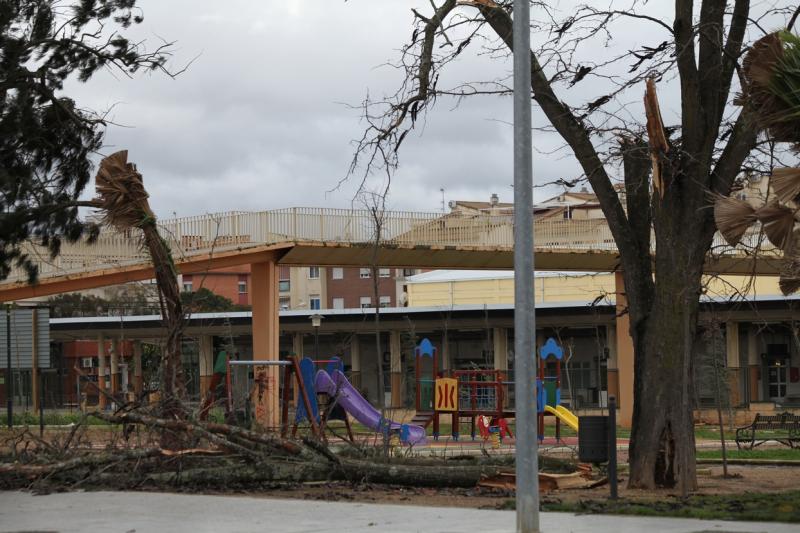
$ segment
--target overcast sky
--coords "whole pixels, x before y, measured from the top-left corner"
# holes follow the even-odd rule
[[[175,42],[173,69],[195,59],[186,72],[174,79],[158,74],[137,75],[133,80],[103,72],[86,84],[71,84],[68,90],[82,106],[100,110],[114,105],[111,117],[118,125],[107,130],[105,154],[125,147],[142,172],[156,213],[163,218],[232,210],[260,210],[294,206],[351,206],[357,179],[330,193],[345,175],[353,153],[352,140],[360,137],[365,127],[355,106],[369,93],[375,98],[395,92],[401,74],[384,63],[397,58],[399,47],[409,39],[412,28],[411,6],[428,13],[431,5],[425,0],[225,0],[138,0],[146,20],[134,32],[155,47],[161,37]],[[445,199],[486,200],[495,191],[502,201],[513,201],[511,98],[481,97],[459,103],[441,100],[416,131],[403,142],[400,168],[395,177],[388,203],[389,209],[440,210],[443,187]],[[443,83],[508,76],[511,62],[468,52],[447,70]],[[534,175],[538,183],[576,176],[579,171],[568,153],[534,155]],[[555,136],[535,134],[534,143],[541,152],[551,152],[561,144]],[[637,32],[658,39],[657,30],[629,27],[625,46],[635,41]],[[597,94],[590,85],[578,85],[572,95]],[[553,190],[537,193],[540,200]],[[598,49],[599,58],[610,51]]]

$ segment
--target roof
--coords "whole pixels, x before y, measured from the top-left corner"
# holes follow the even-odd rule
[[[591,207],[595,207],[599,205],[599,201],[594,193],[584,192],[574,192],[566,191],[566,192],[538,203],[534,207],[538,209],[550,207],[555,207],[568,206],[572,209]]]
[[[474,281],[500,279],[514,279],[514,272],[510,270],[434,270],[407,277],[405,281],[407,284],[416,283],[431,283],[461,281]],[[537,271],[534,275],[535,278],[570,277],[579,277],[593,275],[604,274],[606,273],[584,272],[565,272]]]
[[[577,199],[581,199],[589,201],[595,201],[598,199],[594,193],[586,192],[575,192],[567,191],[564,195],[572,197]]]
[[[464,201],[456,200],[455,203],[456,205],[472,209],[480,210],[493,208],[513,208],[514,204],[512,203],[506,203],[500,202],[493,204],[489,202],[471,201]]]
[[[468,304],[404,307],[389,307],[380,309],[380,315],[405,315],[417,313],[424,313],[494,311],[514,311],[514,304],[509,303],[501,304]],[[107,324],[111,325],[161,322],[161,315],[139,315],[135,316],[111,316],[54,318],[50,319],[50,326],[70,327],[68,325],[87,324]],[[348,309],[296,310],[288,310],[280,311],[280,317],[289,319],[296,318],[308,319],[312,314],[318,314],[324,317],[349,317],[374,316],[375,308],[346,308]],[[252,316],[252,311],[240,312],[194,313],[188,318],[194,321],[228,320],[241,319],[249,320]],[[560,302],[544,302],[535,304],[538,310],[555,309],[586,308],[594,304],[595,307],[610,306],[614,304],[606,302],[597,304],[589,300],[584,301]]]
[[[380,312],[388,322],[403,323],[409,320],[424,320],[439,317],[443,314],[455,317],[484,316],[488,312],[504,317],[513,317],[514,305],[509,303],[499,304],[462,304],[454,305],[382,308]],[[124,327],[130,329],[143,330],[147,329],[160,330],[161,322],[159,314],[149,316],[50,318],[51,330],[55,332],[74,332],[92,330],[119,330]],[[310,315],[317,313],[330,320],[329,325],[347,328],[356,323],[363,324],[365,320],[374,317],[375,309],[350,308],[352,309],[296,310],[280,312],[281,324],[288,326],[306,325],[310,328]],[[581,315],[594,317],[615,315],[615,304],[608,300],[596,302],[587,300],[567,302],[540,302],[536,304],[537,316]],[[745,302],[732,302],[726,298],[701,296],[701,304],[726,307],[744,304],[748,310],[755,304],[764,304],[764,309],[780,309],[792,313],[795,305],[800,302],[800,294],[788,297],[776,296],[761,296],[749,299]],[[197,313],[190,316],[189,326],[205,331],[214,324],[227,326],[234,325],[249,327],[252,319],[252,312],[226,312],[222,313]]]

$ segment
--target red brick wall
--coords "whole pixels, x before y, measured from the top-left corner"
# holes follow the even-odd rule
[[[333,308],[333,298],[343,298],[345,308],[360,308],[360,297],[367,296],[372,299],[372,306],[378,305],[374,298],[373,277],[364,279],[360,278],[360,268],[343,268],[343,279],[333,279],[334,268],[326,268],[327,296],[327,308]],[[391,300],[390,306],[397,306],[396,295],[395,269],[390,269],[390,278],[379,278],[379,296],[390,296]]]
[[[214,270],[204,274],[184,275],[183,280],[184,283],[192,282],[192,290],[196,291],[201,288],[205,288],[219,295],[229,299],[235,304],[246,305],[251,305],[250,294],[251,284],[250,265],[243,265],[241,266],[231,267]],[[247,292],[243,294],[239,293],[239,281],[245,281],[247,285]]]
[[[64,360],[63,364],[65,371],[63,384],[64,400],[67,404],[76,404],[80,401],[76,389],[78,373],[75,369],[76,365],[84,375],[97,375],[99,370],[97,362],[97,340],[76,340],[64,342],[62,346]],[[118,344],[120,351],[120,363],[127,363],[129,375],[133,377],[133,341],[127,340]],[[95,387],[83,381],[82,391],[88,395],[91,403],[96,403],[98,394]],[[86,357],[92,357],[95,365],[91,368],[82,368],[80,359]],[[110,362],[109,353],[111,340],[107,339],[105,343],[106,365],[110,369]]]
[[[96,340],[76,340],[63,343],[63,354],[65,358],[97,357],[98,353]],[[120,345],[121,354],[125,357],[129,357],[133,355],[133,345],[132,341],[123,341]],[[109,353],[111,340],[106,339],[105,346],[105,354]],[[73,362],[67,362],[68,366],[72,366]]]

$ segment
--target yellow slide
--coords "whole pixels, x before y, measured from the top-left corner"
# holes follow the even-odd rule
[[[570,411],[566,408],[560,405],[554,408],[554,407],[547,405],[545,407],[545,411],[549,412],[557,417],[575,431],[579,431],[579,421],[576,415],[575,415]]]

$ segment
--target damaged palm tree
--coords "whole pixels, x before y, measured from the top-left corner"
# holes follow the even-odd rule
[[[156,218],[149,205],[147,193],[143,184],[142,176],[137,170],[135,165],[127,161],[127,151],[119,151],[103,159],[96,177],[96,197],[93,204],[104,211],[104,222],[121,231],[141,230],[144,244],[151,257],[158,289],[162,321],[167,333],[161,364],[161,417],[171,419],[184,419],[186,415],[182,402],[185,390],[181,361],[181,341],[184,318],[177,279],[177,272],[169,246],[158,232]],[[173,448],[179,443],[170,441],[172,433],[164,433],[161,446]]]
[[[783,31],[767,35],[755,43],[745,60],[743,70],[745,82],[740,103],[747,101],[754,111],[757,125],[768,132],[775,141],[792,143],[796,151],[800,149],[800,38],[788,31]],[[750,226],[760,221],[763,232],[770,242],[782,252],[783,256],[779,282],[782,292],[786,295],[800,291],[800,197],[800,168],[779,168],[772,172],[770,184],[776,199],[757,208],[747,202],[730,197],[717,198],[714,208],[715,221],[726,241],[733,246],[737,245]]]

